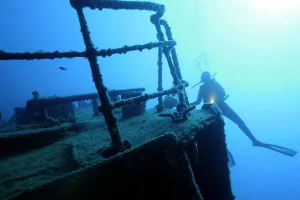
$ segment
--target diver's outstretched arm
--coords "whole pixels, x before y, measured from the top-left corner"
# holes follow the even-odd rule
[[[197,99],[196,101],[190,104],[190,106],[195,106],[201,103],[203,98],[202,92],[200,87],[199,89]]]

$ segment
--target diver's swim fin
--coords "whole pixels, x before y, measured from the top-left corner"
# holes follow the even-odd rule
[[[284,154],[288,156],[292,156],[291,157],[295,156],[298,152],[292,149],[291,149],[284,147],[272,144],[269,144],[260,142],[258,143],[257,143],[253,146],[258,146],[267,148],[274,151]]]
[[[227,150],[228,160],[229,160],[228,163],[229,167],[233,167],[237,164],[236,163],[232,154],[229,150]]]

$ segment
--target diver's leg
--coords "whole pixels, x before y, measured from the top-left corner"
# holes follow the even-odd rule
[[[222,111],[223,115],[228,118],[232,121],[239,126],[239,127],[253,143],[253,145],[257,145],[261,143],[256,139],[250,130],[246,125],[242,119],[225,103],[221,103],[223,104],[218,105]]]
[[[272,144],[263,143],[257,140],[249,129],[242,120],[226,103],[221,103],[223,104],[218,105],[222,111],[224,116],[225,116],[231,120],[238,125],[241,130],[248,136],[253,143],[254,146],[258,146],[267,148],[274,151],[290,156],[295,156],[298,152],[292,149]]]

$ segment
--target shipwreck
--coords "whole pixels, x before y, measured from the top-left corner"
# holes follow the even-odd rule
[[[214,104],[204,104],[200,110],[190,106],[185,89],[188,85],[182,76],[176,51],[176,43],[173,38],[170,26],[163,18],[165,9],[164,5],[150,2],[133,1],[70,0],[70,4],[78,16],[82,34],[86,49],[82,52],[71,51],[67,52],[31,52],[17,53],[0,51],[0,60],[24,60],[87,57],[97,93],[63,97],[42,98],[37,91],[33,92],[33,99],[28,100],[25,108],[15,108],[17,126],[11,129],[1,129],[0,136],[0,199],[73,199],[178,199],[209,200],[230,200],[234,199],[231,186],[223,118],[218,106]],[[83,10],[88,8],[101,10],[106,9],[121,10],[154,11],[149,20],[157,31],[157,41],[114,49],[97,50],[93,44]],[[130,88],[126,90],[108,90],[102,78],[101,68],[97,60],[98,55],[103,57],[143,50],[158,50],[158,76],[157,91],[147,94],[143,88]],[[173,87],[168,89],[162,89],[162,59],[164,55],[173,80]],[[166,110],[163,104],[163,96],[177,93],[179,102],[176,107],[176,111]],[[73,103],[90,99],[91,104],[85,108],[85,112],[80,113],[75,109]],[[145,110],[145,103],[150,99],[159,99],[156,108]]]

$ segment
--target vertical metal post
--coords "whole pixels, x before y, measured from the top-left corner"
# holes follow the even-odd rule
[[[171,49],[171,54],[174,65],[175,69],[176,67],[176,72],[179,79],[181,80],[182,78],[181,71],[179,65],[177,54],[175,47]],[[167,22],[167,21],[161,19],[160,22],[161,25],[164,26],[168,40],[174,40],[172,35],[171,28]]]
[[[170,50],[169,48],[163,47],[163,52],[165,56],[169,66],[170,72],[173,78],[173,83],[175,86],[179,85],[181,81],[178,77],[177,73],[170,55]],[[159,20],[160,20],[159,17],[155,14],[151,16],[151,21],[155,26],[157,33],[157,39],[160,41],[165,41],[163,33],[161,29],[161,28]],[[180,92],[179,93],[179,99],[180,103],[186,104],[186,99],[184,93]]]
[[[174,67],[176,68],[176,72],[179,79],[182,80],[182,76],[178,60],[177,53],[175,47],[171,49],[172,61],[173,59]],[[171,28],[167,22],[168,21],[164,20],[160,19],[160,23],[163,27],[164,26],[168,40],[174,40],[172,35]],[[188,97],[187,97],[185,89],[184,88],[185,98],[185,102],[188,106],[189,104]]]
[[[163,65],[162,60],[162,47],[159,47],[158,50],[158,63],[157,61],[158,69],[158,89],[157,87],[158,92],[163,91],[162,82],[162,63]],[[162,96],[158,97],[157,113],[158,112],[160,112],[164,110]]]
[[[119,147],[121,148],[122,147],[122,143],[118,128],[116,123],[116,119],[112,113],[112,106],[110,102],[110,100],[107,93],[107,88],[104,86],[103,81],[102,75],[100,72],[99,66],[97,62],[97,59],[96,50],[92,43],[90,36],[90,32],[89,32],[87,24],[82,8],[76,8],[77,13],[79,20],[83,37],[86,47],[86,52],[90,65],[94,82],[101,102],[101,110],[100,110],[103,114],[111,137],[113,146]]]

